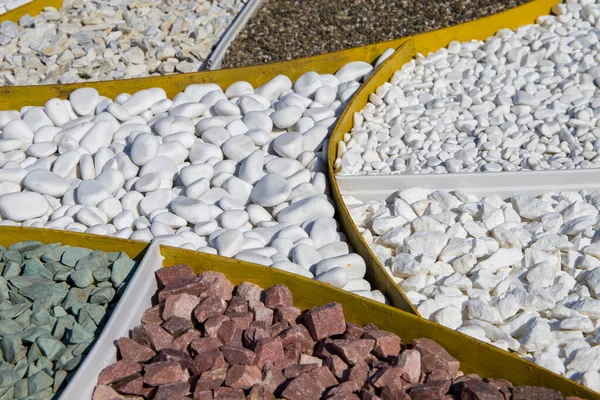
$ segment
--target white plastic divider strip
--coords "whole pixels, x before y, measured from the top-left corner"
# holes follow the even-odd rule
[[[251,17],[262,4],[262,0],[248,0],[240,12],[226,31],[211,54],[209,56],[205,63],[206,70],[215,70],[220,68],[225,55],[231,43],[236,37],[240,31],[244,28]]]
[[[87,355],[75,374],[61,394],[58,400],[74,400],[91,399],[97,382],[98,374],[107,366],[116,362],[116,349],[115,342],[122,337],[129,337],[129,331],[140,324],[143,312],[152,307],[152,299],[158,287],[156,281],[154,272],[162,267],[163,258],[160,253],[160,246],[156,244],[151,244],[148,249],[107,323],[92,349]]]
[[[416,187],[447,191],[460,190],[479,196],[495,194],[505,198],[515,194],[538,195],[546,192],[559,191],[578,191],[582,189],[591,190],[600,189],[600,169],[581,169],[575,170],[499,172],[436,174],[392,175],[380,176],[336,176],[337,182],[342,196],[352,196],[362,201],[374,200],[379,201],[387,198],[398,190]]]

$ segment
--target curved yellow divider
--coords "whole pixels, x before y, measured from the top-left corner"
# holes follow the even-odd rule
[[[9,20],[14,22],[18,22],[21,17],[27,14],[34,16],[38,15],[45,7],[53,7],[57,9],[61,8],[64,0],[34,0],[16,9],[15,9],[4,14],[0,15],[0,22],[5,20]]]
[[[346,320],[359,324],[373,323],[380,328],[398,334],[406,344],[416,338],[427,337],[437,341],[461,362],[461,370],[466,373],[476,373],[483,377],[508,379],[516,385],[529,385],[542,386],[558,390],[564,395],[574,395],[589,399],[600,399],[600,395],[563,377],[543,369],[529,362],[489,345],[395,308],[378,303],[303,277],[278,270],[241,261],[167,246],[161,246],[161,253],[165,257],[164,266],[170,266],[181,263],[189,264],[196,273],[207,270],[223,272],[235,285],[247,280],[265,288],[280,283],[289,286],[294,296],[294,304],[303,310],[334,301],[342,303]],[[148,247],[148,243],[102,236],[54,230],[14,227],[0,227],[0,244],[6,246],[21,241],[36,240],[46,243],[59,242],[65,245],[85,247],[105,251],[122,251],[139,261]]]
[[[256,87],[265,83],[278,74],[284,74],[294,80],[304,73],[310,71],[315,71],[321,73],[333,73],[348,62],[355,61],[364,61],[372,63],[388,48],[396,48],[406,42],[407,38],[397,39],[342,51],[289,61],[239,68],[171,75],[165,76],[94,82],[85,82],[69,84],[26,86],[8,86],[0,87],[0,110],[15,109],[28,105],[43,106],[48,99],[55,98],[67,98],[73,90],[84,87],[96,88],[101,95],[112,98],[121,93],[133,93],[143,89],[159,87],[165,90],[168,96],[172,97],[183,90],[187,85],[201,83],[216,83],[224,89],[233,83],[242,80],[248,81]]]
[[[452,41],[482,40],[493,35],[502,28],[514,29],[520,26],[533,23],[537,17],[549,14],[552,6],[561,2],[560,0],[536,0],[527,4],[498,14],[455,26],[411,37],[399,47],[395,53],[380,66],[377,70],[359,89],[355,94],[338,121],[330,138],[328,152],[328,167],[331,192],[338,214],[338,219],[352,246],[366,261],[370,268],[367,269],[367,278],[375,287],[383,292],[393,305],[406,311],[418,313],[399,287],[389,276],[361,236],[353,222],[343,201],[334,175],[334,164],[337,157],[337,148],[338,142],[342,141],[344,134],[350,131],[353,125],[353,115],[362,109],[367,102],[369,95],[390,78],[402,65],[415,57],[417,53],[425,54],[446,46]]]

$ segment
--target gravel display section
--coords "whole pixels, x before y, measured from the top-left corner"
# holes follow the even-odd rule
[[[126,399],[128,395],[158,399],[191,398],[201,400],[221,399],[242,400],[272,400],[276,398],[292,400],[326,399],[335,400],[381,399],[401,399],[424,400],[447,398],[532,400],[537,399],[564,399],[558,391],[537,387],[515,386],[503,379],[483,379],[476,374],[464,375],[460,370],[460,363],[435,341],[425,338],[416,339],[410,344],[403,344],[397,335],[379,329],[373,324],[362,326],[346,322],[342,306],[338,303],[329,303],[304,312],[293,306],[292,292],[285,285],[275,285],[265,290],[252,283],[245,282],[235,287],[223,274],[209,271],[196,275],[188,266],[180,265],[156,271],[160,289],[156,296],[160,302],[144,313],[141,324],[132,330],[131,338],[124,337],[116,341],[120,359],[100,372],[93,400]]]
[[[502,30],[484,41],[454,42],[427,57],[419,56],[402,66],[389,81],[378,87],[362,110],[354,114],[354,127],[339,145],[336,172],[343,175],[372,175],[473,172],[493,172],[527,170],[554,170],[599,168],[600,133],[599,123],[600,91],[597,86],[600,72],[597,62],[600,57],[597,23],[600,5],[588,0],[553,6],[553,16],[540,17],[537,24],[528,25],[515,30]]]
[[[465,22],[503,11],[528,2],[528,0],[470,0],[415,1],[341,0],[337,1],[323,0],[264,0],[262,6],[232,43],[224,58],[223,68],[240,67],[289,60],[322,54],[370,44],[434,30]]]
[[[44,400],[54,398],[68,382],[83,360],[109,318],[133,271],[136,263],[123,253],[95,251],[85,248],[67,246],[59,243],[43,244],[37,241],[14,243],[6,248],[1,246],[0,283],[0,348],[2,352],[0,397],[7,399],[35,399]]]
[[[280,74],[256,89],[249,82],[236,82],[224,90],[214,83],[193,84],[170,100],[162,88],[153,88],[130,94],[122,93],[113,100],[103,97],[92,87],[74,90],[67,100],[51,99],[42,107],[25,107],[18,111],[0,111],[0,202],[1,224],[70,230],[160,243],[248,261],[299,274],[383,302],[385,297],[365,280],[366,262],[353,252],[334,217],[335,209],[328,195],[325,157],[329,132],[345,104],[375,66],[365,62],[350,62],[333,74],[305,73],[294,82]]]
[[[199,71],[214,46],[244,5],[246,0],[193,1],[187,0],[158,1],[114,0],[66,0],[61,10],[48,7],[37,16],[24,15],[18,22],[4,21],[0,24],[0,85],[30,85],[120,79]]]
[[[387,201],[362,202],[348,196],[344,199],[353,220],[373,252],[390,275],[398,284],[423,317],[506,350],[510,350],[544,367],[600,392],[599,336],[600,306],[600,245],[598,241],[598,221],[600,201],[600,191],[547,193],[536,197],[516,195],[505,200],[495,195],[480,197],[458,191],[452,192],[413,188],[399,191]]]

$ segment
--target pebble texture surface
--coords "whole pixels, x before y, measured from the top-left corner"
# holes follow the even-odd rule
[[[338,147],[337,173],[346,175],[422,173],[488,172],[527,170],[545,170],[597,168],[600,164],[598,152],[600,145],[600,92],[598,88],[600,51],[597,26],[600,4],[586,0],[553,6],[554,16],[540,17],[537,24],[527,25],[514,31],[502,30],[485,41],[453,42],[447,47],[426,56],[419,55],[394,74],[390,82],[385,83],[370,95],[370,102],[354,116],[354,126]]]
[[[232,43],[223,61],[223,69],[289,60],[342,50],[438,29],[472,20],[509,9],[527,2],[527,0],[474,0],[467,2],[459,0],[425,1],[413,0],[409,1],[347,0],[328,1],[324,0],[311,0],[309,7],[304,0],[264,0],[262,6],[250,20],[247,25]]]
[[[518,195],[505,199],[492,195],[480,198],[460,191],[450,192],[414,188],[398,191],[387,203],[372,201],[364,203],[350,197],[344,198],[352,217],[372,251],[423,317],[522,356],[600,392],[599,358],[600,344],[600,264],[599,222],[600,191],[546,193],[537,197]]]
[[[54,243],[45,245],[40,242],[30,241],[17,243],[5,248],[0,246],[1,261],[0,266],[0,349],[3,353],[0,368],[0,397],[7,399],[52,399],[65,386],[101,332],[126,285],[127,280],[136,264],[122,252],[108,253]]]
[[[0,24],[0,85],[30,85],[119,79],[192,72],[198,71],[216,43],[244,5],[245,0],[196,1],[182,0],[163,1],[131,0],[66,0],[60,10],[48,7],[37,16],[24,15],[18,22],[4,21]]]
[[[18,111],[0,111],[0,203],[1,225],[16,225],[62,229],[148,241],[156,240],[168,245],[217,254],[264,265],[313,278],[379,301],[384,301],[383,295],[364,279],[366,268],[364,260],[352,251],[333,216],[335,211],[328,193],[325,157],[329,132],[347,101],[374,67],[366,62],[351,62],[332,74],[305,73],[294,82],[281,74],[256,89],[247,82],[236,82],[224,90],[213,83],[193,84],[170,100],[160,87],[119,95],[113,100],[100,96],[94,88],[82,88],[71,93],[68,100],[51,99],[42,107],[25,107]]]
[[[117,341],[119,357],[117,362],[107,367],[100,373],[93,400],[121,400],[129,397],[163,399],[171,398],[263,400],[276,399],[303,400],[324,398],[336,400],[380,399],[385,400],[399,399],[426,400],[445,398],[462,398],[500,400],[564,399],[559,392],[538,387],[516,386],[502,379],[483,379],[475,374],[465,375],[460,371],[460,363],[436,342],[426,338],[416,339],[407,347],[396,334],[380,330],[373,324],[362,326],[346,322],[341,304],[329,303],[304,312],[293,306],[292,292],[285,285],[276,285],[265,290],[254,284],[245,282],[235,287],[222,274],[209,271],[196,276],[188,266],[179,265],[156,272],[160,286],[157,296],[159,303],[144,313],[141,325],[133,329],[131,338],[124,337]]]

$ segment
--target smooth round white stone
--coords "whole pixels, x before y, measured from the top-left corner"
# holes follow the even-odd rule
[[[104,200],[100,202],[97,206],[98,209],[104,213],[107,217],[107,222],[112,221],[114,217],[123,211],[121,203],[118,199],[112,197]]]
[[[357,61],[348,63],[343,66],[335,73],[335,77],[339,80],[339,83],[342,83],[354,80],[354,81],[358,80],[373,70],[373,66],[367,62],[361,61]]]
[[[135,219],[134,213],[130,210],[124,210],[120,212],[120,213],[113,217],[112,222],[116,229],[120,230],[132,227]]]
[[[21,119],[13,119],[5,125],[2,131],[2,140],[17,139],[24,143],[32,143],[34,136],[34,132],[28,124]]]
[[[133,189],[141,193],[151,192],[156,190],[160,188],[161,182],[161,178],[158,174],[154,173],[150,173],[143,176],[136,180],[133,185]]]
[[[309,219],[319,217],[333,217],[335,213],[335,210],[328,200],[326,196],[320,195],[300,200],[290,205],[277,214],[277,220],[281,223],[288,223],[300,225]]]
[[[197,199],[208,191],[211,186],[211,182],[205,178],[201,178],[196,181],[186,186],[185,191],[186,196],[193,199]]]
[[[262,129],[250,129],[245,135],[250,138],[255,145],[260,147],[265,145],[271,141],[272,139],[270,134],[266,131]]]
[[[179,216],[192,224],[196,224],[202,222],[212,219],[210,213],[210,209],[208,205],[202,201],[183,197],[178,197],[169,203],[169,207],[173,213]]]
[[[244,81],[237,81],[229,86],[224,92],[228,99],[236,97],[241,97],[245,95],[254,93],[254,89],[252,85],[248,82]]]
[[[267,132],[271,132],[273,129],[273,121],[269,115],[262,111],[251,111],[246,113],[242,119],[242,122],[247,126],[249,130],[256,129],[261,129]]]
[[[220,233],[218,237],[215,239],[214,246],[217,250],[219,255],[227,257],[234,257],[240,250],[243,241],[243,237],[242,233],[238,230],[225,230],[224,232]]]
[[[322,80],[320,75],[314,71],[310,71],[305,73],[299,77],[294,84],[294,90],[298,93],[304,96],[308,97],[315,93],[322,85]]]
[[[280,176],[275,174],[267,174],[256,183],[250,195],[250,199],[254,203],[264,207],[271,207],[276,206],[286,201],[291,193],[291,188],[286,180]]]
[[[147,174],[153,173],[158,175],[162,178],[165,178],[172,181],[177,177],[178,170],[177,166],[174,161],[167,157],[163,156],[157,156],[151,160],[146,163],[140,170],[139,175],[141,177]]]
[[[321,274],[316,276],[317,280],[323,283],[329,284],[335,287],[339,288],[343,288],[348,282],[348,273],[344,268],[340,267],[335,267]]]
[[[281,94],[283,92],[292,88],[292,82],[287,76],[283,75],[277,75],[268,82],[261,86],[255,89],[255,93],[260,96],[270,101],[277,99]]]
[[[265,158],[263,150],[256,150],[243,160],[239,168],[238,177],[243,180],[251,184],[254,184],[264,176],[263,167]]]
[[[70,93],[69,98],[71,104],[74,111],[80,116],[89,115],[94,111],[99,99],[99,95],[96,89],[92,88],[80,88],[82,89],[77,89]]]
[[[27,154],[36,158],[49,157],[57,152],[57,145],[52,142],[41,142],[30,145],[27,149]]]
[[[233,136],[225,128],[221,127],[210,127],[202,132],[201,138],[206,142],[213,144],[217,146],[221,146],[228,140]]]
[[[216,102],[214,106],[214,112],[219,116],[236,116],[241,115],[241,111],[239,107],[234,103],[226,99],[223,99]]]
[[[157,156],[160,144],[158,137],[157,137],[150,133],[142,133],[137,135],[131,146],[130,152],[129,152],[131,161],[138,166],[142,166]]]
[[[69,113],[67,108],[62,100],[57,98],[54,98],[49,100],[45,103],[44,110],[48,116],[55,126],[60,126],[63,124],[67,123],[70,119]]]
[[[109,191],[112,194],[116,193],[120,188],[122,188],[125,182],[125,178],[121,172],[115,169],[106,169],[101,173],[97,176],[95,180],[105,186]]]
[[[0,196],[0,212],[5,219],[19,222],[34,218],[38,218],[47,214],[50,209],[49,205],[45,198],[40,194],[35,192],[20,192],[16,193],[8,193]]]
[[[292,159],[276,158],[272,159],[265,164],[265,168],[267,172],[272,174],[276,174],[284,178],[287,178],[291,176],[304,168],[304,167],[299,161]]]
[[[215,158],[222,161],[224,157],[223,152],[219,146],[209,143],[197,143],[190,149],[189,158],[193,163],[206,163],[210,158]]]
[[[200,117],[206,112],[207,108],[206,104],[198,103],[184,103],[176,106],[172,108],[169,112],[169,116],[179,116],[189,118],[191,119]]]
[[[153,92],[149,90],[142,90],[137,92],[127,99],[122,105],[129,113],[131,115],[138,115],[145,111],[150,109],[155,103],[155,98]]]
[[[62,197],[71,186],[69,181],[59,175],[49,171],[41,169],[36,169],[28,174],[23,180],[23,186],[27,189],[31,191],[56,197]]]
[[[248,156],[257,149],[251,139],[243,135],[238,135],[240,136],[235,136],[227,140],[222,146],[222,150],[225,155],[230,159],[236,162],[240,162],[241,161]]]
[[[314,278],[312,273],[306,269],[296,264],[289,261],[281,260],[273,263],[271,267],[277,269],[295,274],[303,276],[310,279]]]
[[[281,156],[287,158],[296,159],[304,149],[304,139],[302,135],[298,133],[294,132],[288,132],[290,133],[285,133],[279,136],[272,142],[274,150]]]
[[[80,204],[87,206],[95,206],[103,200],[112,196],[104,185],[94,180],[82,180],[75,190],[75,199],[79,205]]]
[[[187,221],[183,218],[175,214],[168,212],[164,212],[155,216],[150,220],[153,222],[160,222],[167,225],[172,228],[179,228],[187,226]]]
[[[227,229],[238,229],[244,226],[249,221],[249,217],[247,212],[242,210],[232,210],[228,211],[225,211],[219,216],[218,220],[222,228]]]
[[[341,267],[345,269],[349,279],[360,279],[364,278],[366,271],[366,265],[364,259],[355,253],[350,253],[352,254],[343,255],[331,258],[325,259],[319,262],[316,267],[316,274],[318,276],[336,267]]]
[[[98,151],[100,147],[106,147],[110,146],[114,132],[113,126],[110,122],[106,121],[99,121],[85,134],[79,143],[81,147],[85,148],[90,154],[94,154]]]
[[[295,106],[290,106],[285,108],[278,110],[271,114],[271,118],[275,126],[281,129],[286,129],[294,125],[301,118],[303,113],[303,109],[299,107]]]
[[[196,164],[184,167],[179,172],[179,176],[183,184],[187,186],[192,183],[201,178],[204,178],[210,180],[214,175],[214,167],[209,164],[204,163],[200,164]]]

